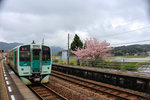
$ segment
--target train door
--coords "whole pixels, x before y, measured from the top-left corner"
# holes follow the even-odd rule
[[[40,57],[41,55],[40,54],[41,50],[39,49],[33,49],[32,54],[32,71],[35,72],[40,72],[40,64],[41,66],[40,61]]]

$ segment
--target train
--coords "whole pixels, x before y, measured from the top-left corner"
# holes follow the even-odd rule
[[[24,84],[29,85],[33,84],[34,83],[47,83],[49,82],[50,72],[51,74],[52,63],[51,52],[51,48],[48,46],[42,44],[38,44],[32,43],[30,44],[28,44],[20,45],[16,47],[9,51],[8,50],[7,58],[7,62],[10,67],[14,70],[23,82]]]

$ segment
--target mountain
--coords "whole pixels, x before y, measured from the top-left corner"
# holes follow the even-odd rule
[[[132,55],[136,54],[140,54],[145,53],[145,54],[150,51],[150,45],[148,44],[141,44],[143,45],[136,44],[138,45],[133,45],[125,46],[115,47],[112,51],[113,54],[117,56],[121,56],[127,54]]]
[[[65,50],[63,48],[55,46],[51,46],[52,51],[52,55],[57,55],[60,51]]]
[[[15,43],[17,42],[12,43],[0,42],[0,49],[4,49],[4,52],[7,52],[17,46],[23,44],[21,43]]]
[[[16,42],[12,43],[0,42],[0,49],[4,49],[5,52],[7,52],[17,46],[22,44],[24,43],[18,43]],[[61,48],[56,46],[51,46],[53,56],[54,55],[55,55],[59,52],[63,50],[65,50]]]
[[[127,54],[132,55],[136,54],[140,54],[145,53],[150,51],[150,45],[148,44],[144,44],[140,45],[139,44],[135,45],[123,46],[116,47],[110,52],[116,56],[121,56]],[[0,49],[4,49],[5,52],[9,52],[7,51],[10,50],[19,45],[24,44],[22,43],[18,43],[16,42],[12,43],[0,42]],[[63,48],[56,46],[51,46],[52,54],[53,55],[57,55],[59,52],[65,50]]]

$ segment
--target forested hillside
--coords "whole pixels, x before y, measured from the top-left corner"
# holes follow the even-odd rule
[[[141,54],[141,53],[146,54],[149,50],[150,52],[150,45],[146,45],[148,44],[144,45],[133,45],[125,46],[115,47],[112,51],[112,53],[116,56],[120,56],[128,54],[128,55]]]
[[[4,49],[4,52],[7,52],[17,46],[23,44],[21,43],[12,43],[0,42],[0,49]]]
[[[15,43],[17,42],[13,43],[0,42],[0,49],[4,49],[4,50],[6,53],[10,50],[19,45],[24,44],[22,43]],[[65,49],[62,48],[57,46],[51,46],[53,56],[54,55],[55,55],[59,52]]]

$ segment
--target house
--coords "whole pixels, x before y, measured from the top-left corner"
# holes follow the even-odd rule
[[[148,50],[147,55],[150,56],[150,51],[149,52]]]

